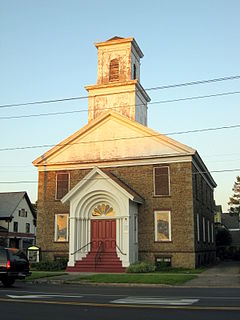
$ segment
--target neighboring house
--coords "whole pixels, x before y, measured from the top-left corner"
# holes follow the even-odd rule
[[[11,247],[14,247],[23,249],[27,248],[35,243],[36,218],[36,214],[31,203],[29,198],[26,192],[8,192],[4,193],[0,193],[0,240],[1,244]]]
[[[222,206],[220,205],[215,205],[214,216],[214,222],[216,226],[220,224],[221,224],[222,220],[221,222],[222,216]]]
[[[196,150],[152,130],[147,127],[147,103],[151,100],[140,83],[140,59],[144,56],[134,38],[123,38],[115,37],[107,41],[95,44],[98,49],[98,63],[97,84],[85,87],[89,93],[89,105],[88,124],[37,159],[33,163],[39,170],[37,245],[41,247],[43,256],[53,259],[62,256],[69,256],[68,271],[88,271],[92,270],[107,271],[122,271],[133,262],[140,260],[148,260],[154,262],[166,262],[175,267],[187,267],[192,268],[215,260],[214,207],[213,192],[216,184]]]
[[[238,215],[234,215],[227,213],[222,213],[221,217],[221,221],[222,225],[226,227],[229,231],[232,237],[232,241],[231,246],[240,247],[240,224],[239,217]]]

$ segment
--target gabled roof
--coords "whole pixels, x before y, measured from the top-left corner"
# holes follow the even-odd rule
[[[115,36],[111,38],[105,41],[110,41],[123,39],[123,37]]]
[[[224,225],[229,229],[239,229],[239,219],[238,215],[234,215],[227,213],[222,213],[221,216],[222,224]]]
[[[29,198],[26,191],[23,192],[10,192],[0,193],[0,219],[9,218],[11,218],[14,212],[21,200],[25,197],[25,198],[34,217],[35,219],[36,215],[35,212]]]
[[[59,170],[59,168],[70,169],[75,168],[75,165],[87,168],[92,168],[96,166],[102,167],[108,164],[128,162],[132,163],[152,161],[154,159],[180,159],[193,159],[201,172],[203,172],[214,188],[216,184],[204,163],[198,154],[196,150],[151,129],[118,113],[109,110],[90,122],[84,127],[61,142],[41,156],[34,160],[33,164],[42,170],[48,166],[53,170]]]
[[[94,176],[98,175],[103,179],[107,179],[109,183],[126,195],[130,200],[139,203],[143,203],[144,201],[145,200],[132,189],[115,176],[114,175],[109,173],[107,174],[98,168],[96,167],[90,171],[79,183],[64,196],[61,200],[62,204],[70,200],[77,192],[85,187],[88,183],[88,182],[92,180]]]
[[[65,148],[66,149],[79,143],[78,140],[92,132],[94,130],[103,125],[107,121],[111,119],[118,121],[118,123],[121,123],[122,127],[130,128],[130,129],[140,133],[144,138],[148,138],[153,141],[157,141],[161,142],[165,145],[177,149],[179,154],[194,155],[197,151],[177,141],[155,131],[135,121],[130,120],[130,119],[115,112],[112,111],[104,113],[70,136],[33,161],[34,166],[44,165],[48,165],[47,161]],[[119,139],[118,145],[121,141],[120,140],[129,145],[134,137],[130,136],[123,139]],[[118,132],[114,133],[118,141]],[[154,156],[152,153],[148,156]],[[87,143],[84,141],[83,146]],[[137,138],[141,138],[141,136],[137,136]],[[134,140],[140,141],[140,139],[136,139]],[[136,153],[135,155],[137,158],[138,156]],[[80,142],[79,146],[82,144]],[[143,140],[146,141],[146,139]]]

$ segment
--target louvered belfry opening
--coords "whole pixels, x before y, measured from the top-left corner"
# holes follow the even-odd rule
[[[110,82],[114,81],[118,81],[119,79],[119,61],[118,59],[114,59],[110,61],[109,76],[109,80]]]

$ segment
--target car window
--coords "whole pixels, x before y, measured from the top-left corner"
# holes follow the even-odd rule
[[[24,255],[23,251],[16,249],[8,249],[10,257],[11,257],[11,260],[27,260],[27,258],[25,254]]]

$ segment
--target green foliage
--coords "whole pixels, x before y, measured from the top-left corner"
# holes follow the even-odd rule
[[[219,246],[229,246],[232,242],[232,237],[229,231],[228,230],[223,228],[224,229],[221,229],[217,232],[216,237],[216,245]]]
[[[154,265],[148,262],[144,261],[140,262],[137,262],[132,264],[127,268],[126,272],[129,273],[143,273],[154,272],[156,268]]]
[[[31,266],[31,270],[46,271],[58,271],[65,270],[67,266],[68,259],[59,259],[55,261],[52,261],[44,260],[38,263],[32,263]]]
[[[231,196],[228,203],[230,207],[229,209],[229,213],[234,215],[235,214],[240,216],[240,176],[237,176],[236,181],[234,184],[233,189],[232,188],[233,193],[232,198]]]

